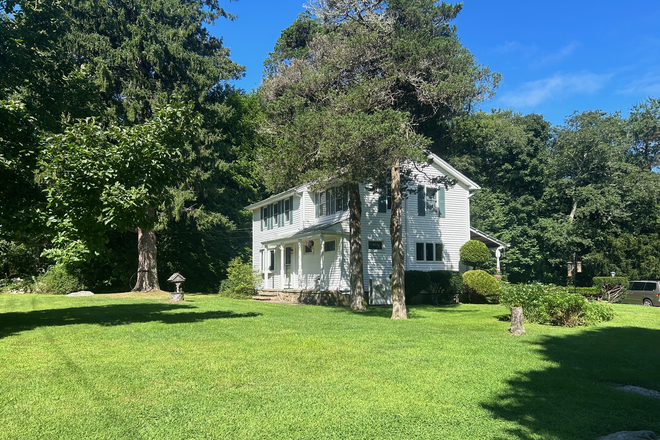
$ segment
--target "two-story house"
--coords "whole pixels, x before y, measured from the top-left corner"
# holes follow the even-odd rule
[[[253,268],[263,274],[263,289],[287,289],[349,292],[349,227],[348,194],[335,187],[314,193],[308,185],[302,185],[246,207],[253,212]],[[480,187],[439,157],[431,155],[432,163],[421,171],[412,171],[417,188],[403,199],[402,222],[406,270],[439,270],[462,271],[466,269],[459,263],[459,248],[478,231],[470,229],[470,198]],[[389,276],[391,272],[390,198],[360,185],[360,194],[362,198],[362,237],[365,287],[370,293],[369,302],[373,304],[390,304]],[[431,185],[432,178],[445,175],[457,183],[448,189],[441,185]],[[493,238],[483,235],[477,238],[488,241]]]

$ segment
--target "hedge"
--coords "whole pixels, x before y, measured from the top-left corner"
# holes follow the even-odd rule
[[[491,275],[481,270],[472,270],[464,273],[463,276],[463,283],[465,292],[468,294],[469,301],[472,303],[498,303],[499,301],[497,295],[500,288],[500,282]]]
[[[491,258],[490,252],[484,243],[476,240],[470,240],[460,247],[459,253],[461,262],[476,269],[482,269],[488,266]]]
[[[405,288],[406,302],[409,304],[436,304],[444,302],[451,302],[455,295],[459,294],[463,288],[462,275],[458,272],[437,270],[438,271],[405,271]]]

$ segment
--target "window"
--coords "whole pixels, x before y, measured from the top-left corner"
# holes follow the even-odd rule
[[[443,247],[442,243],[434,243],[429,242],[425,243],[416,243],[416,260],[419,261],[438,261],[438,262],[443,260]]]
[[[383,242],[381,241],[369,241],[368,244],[368,249],[371,250],[382,250],[383,248]]]
[[[310,240],[308,240],[305,245],[305,249],[304,252],[307,253],[313,253],[313,251],[314,241]]]
[[[269,271],[274,271],[275,267],[275,250],[272,250],[268,253],[270,253],[270,260],[269,267]]]
[[[331,188],[317,193],[315,197],[316,209],[316,216],[319,217],[329,215],[348,210],[348,192],[342,188]]]
[[[288,199],[284,201],[284,219],[285,223],[289,223],[290,222],[291,214],[291,203],[290,199]]]
[[[425,216],[427,211],[428,212],[439,215],[438,217],[445,218],[445,187],[436,188],[426,187],[419,185],[418,188],[418,216]]]
[[[391,190],[391,186],[388,186],[386,190],[382,190],[379,196],[378,205],[378,212],[383,213],[387,212],[387,211],[391,210],[392,202]]]
[[[276,203],[272,205],[273,211],[273,223],[276,224],[278,225],[276,226],[280,226],[279,221],[279,215],[278,217],[279,209],[279,203]]]
[[[335,251],[336,247],[336,243],[333,239],[332,241],[325,241],[324,244],[324,251],[326,252]]]

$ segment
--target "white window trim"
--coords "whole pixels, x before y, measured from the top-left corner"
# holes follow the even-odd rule
[[[420,242],[415,242],[415,251],[414,253],[415,257],[414,261],[421,264],[425,263],[426,264],[437,264],[445,262],[444,258],[444,254],[445,248],[444,243],[440,241],[424,241]],[[424,244],[424,254],[426,258],[426,244],[433,244],[433,254],[434,260],[425,260],[427,259],[421,260],[417,259],[417,244]],[[440,261],[436,259],[436,247],[439,243],[442,247],[442,253]]]

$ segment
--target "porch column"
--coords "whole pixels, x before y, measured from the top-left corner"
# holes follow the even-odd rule
[[[500,264],[501,250],[505,250],[503,246],[499,246],[496,250],[495,255],[496,253],[496,270],[498,274],[501,272]]]
[[[302,248],[302,240],[298,240],[298,264],[297,279],[297,283],[296,287],[301,290],[301,284],[303,274],[302,269],[302,257],[303,253]]]
[[[280,244],[280,252],[281,256],[280,267],[280,288],[284,290],[286,282],[285,277],[285,248],[283,244]]]
[[[324,239],[322,235],[320,237],[320,275],[319,290],[323,290],[323,288],[325,281],[324,260]]]

